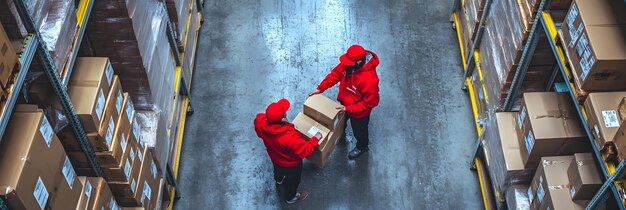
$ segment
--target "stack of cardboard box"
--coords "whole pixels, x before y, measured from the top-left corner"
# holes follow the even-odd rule
[[[7,34],[4,29],[2,23],[0,23],[0,83],[0,110],[2,110],[6,102],[8,95],[8,91],[10,87],[10,81],[16,66],[19,66],[18,57]]]
[[[595,195],[602,184],[601,177],[593,157],[592,153],[578,153],[572,156],[565,156],[543,157],[531,184],[528,192],[531,203],[530,209],[543,209],[562,210],[585,209],[590,200]]]
[[[297,117],[292,121],[295,127],[301,134],[303,138],[308,139],[312,137],[319,131],[323,136],[319,141],[319,145],[308,158],[310,160],[315,164],[321,167],[325,165],[327,160],[339,139],[344,135],[345,122],[344,113],[340,113],[337,107],[341,107],[341,105],[334,101],[320,94],[309,97],[304,103],[304,108],[303,113],[298,113]]]
[[[60,142],[42,111],[33,105],[19,105],[15,108],[0,145],[0,184],[2,188],[0,194],[5,197],[9,207],[13,209],[75,209],[78,204],[81,191],[83,187],[76,174]]]
[[[615,134],[613,138],[613,142],[617,153],[617,156],[620,161],[622,160],[626,160],[626,97],[622,98],[617,108],[619,126],[615,132]]]

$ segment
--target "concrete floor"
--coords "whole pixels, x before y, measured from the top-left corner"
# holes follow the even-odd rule
[[[192,98],[195,114],[188,119],[180,167],[179,186],[183,198],[176,203],[176,209],[280,209],[286,207],[304,209],[482,209],[482,203],[476,173],[468,169],[475,135],[468,96],[460,88],[462,83],[461,64],[456,36],[449,22],[449,11],[453,1],[431,0],[398,0],[390,1],[370,0],[354,1],[336,0],[294,1],[272,0],[207,0],[204,15],[205,20],[199,42],[196,71],[193,78]],[[272,176],[272,165],[261,140],[255,135],[252,122],[256,114],[265,110],[267,104],[282,97],[292,100],[292,108],[287,115],[292,119],[300,111],[307,96],[338,61],[339,57],[351,43],[359,43],[380,55],[381,64],[379,68],[381,105],[374,110],[370,127],[371,151],[355,161],[348,161],[347,153],[354,145],[354,138],[349,134],[347,142],[338,144],[325,168],[318,168],[305,160],[301,189],[310,192],[309,198],[301,203],[288,206],[278,199]],[[336,87],[323,94],[335,98],[337,91]]]

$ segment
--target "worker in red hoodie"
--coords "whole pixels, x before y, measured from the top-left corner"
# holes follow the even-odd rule
[[[339,90],[337,100],[345,107],[336,107],[341,111],[347,113],[346,121],[350,120],[354,136],[357,140],[356,147],[349,152],[348,158],[353,160],[369,150],[369,136],[368,129],[371,110],[379,104],[379,79],[376,72],[376,68],[379,63],[378,56],[373,52],[365,49],[361,46],[356,44],[349,47],[346,53],[339,58],[340,63],[329,73],[319,85],[316,90],[308,95],[318,94],[339,83]]]
[[[270,104],[267,108],[265,113],[258,113],[254,121],[255,130],[259,138],[263,140],[268,154],[273,163],[274,171],[274,179],[279,186],[284,185],[284,198],[287,204],[291,204],[306,199],[309,193],[302,191],[296,191],[301,180],[302,166],[302,160],[310,155],[318,145],[319,139],[322,139],[322,134],[319,132],[313,137],[307,140],[302,138],[300,134],[295,128],[293,124],[288,121],[286,114],[290,106],[290,102],[284,98],[278,101]]]

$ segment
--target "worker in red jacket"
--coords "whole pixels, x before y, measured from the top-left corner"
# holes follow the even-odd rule
[[[255,130],[259,138],[263,140],[268,154],[273,163],[274,171],[274,179],[279,186],[284,185],[284,198],[287,203],[290,204],[303,200],[308,196],[308,193],[303,191],[298,192],[297,189],[300,182],[302,170],[302,160],[310,155],[318,145],[319,139],[322,139],[322,134],[319,132],[313,137],[308,140],[303,139],[292,123],[290,123],[286,117],[286,113],[290,106],[290,102],[284,98],[278,101],[270,104],[267,108],[265,113],[258,113],[254,121]]]
[[[369,150],[369,140],[368,127],[370,119],[370,114],[373,108],[379,104],[379,79],[377,75],[376,68],[379,63],[378,56],[373,52],[365,49],[359,45],[353,45],[348,48],[346,53],[339,58],[340,63],[334,67],[331,71],[319,85],[316,90],[310,93],[309,95],[319,94],[338,83],[339,83],[339,90],[337,100],[345,107],[337,107],[340,111],[347,112],[346,119],[350,121],[354,135],[357,141],[356,147],[349,152],[348,158],[353,160]]]

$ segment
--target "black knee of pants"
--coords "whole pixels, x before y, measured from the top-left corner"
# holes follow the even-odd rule
[[[369,133],[368,128],[369,124],[370,116],[367,116],[362,118],[358,118],[350,117],[349,119],[352,127],[353,133],[357,141],[356,147],[361,150],[368,149],[369,141]]]
[[[275,180],[280,181],[284,175],[285,178],[282,184],[284,187],[284,198],[282,199],[289,200],[296,196],[297,190],[301,180],[302,166],[302,161],[298,165],[289,167],[285,167],[274,164],[274,176]]]

